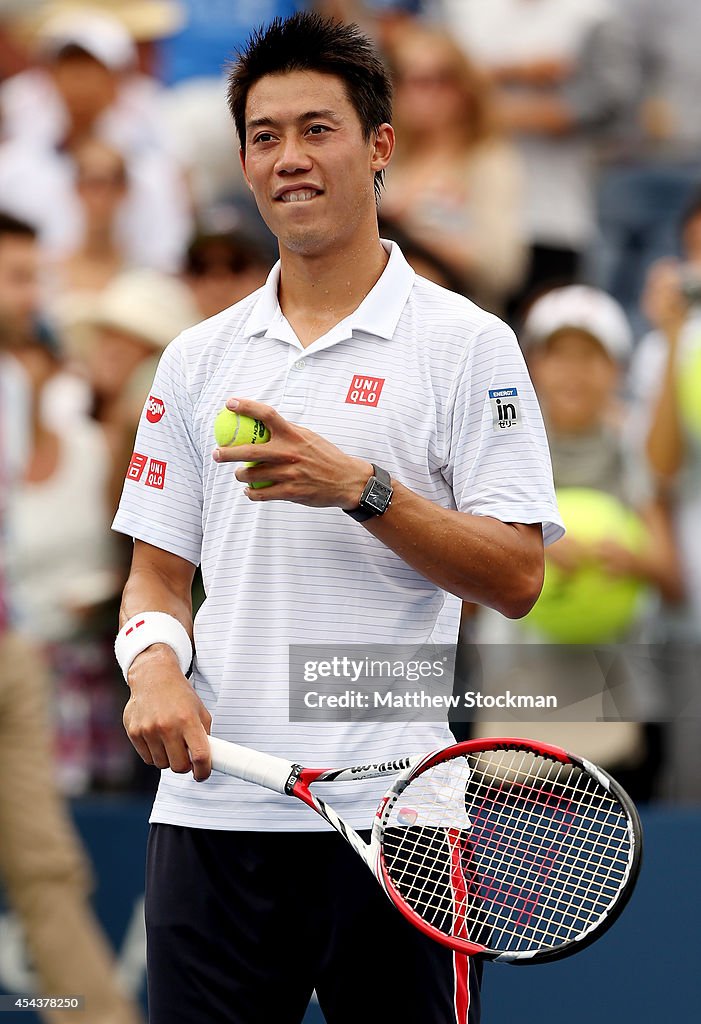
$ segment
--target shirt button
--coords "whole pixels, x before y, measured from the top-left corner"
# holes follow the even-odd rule
[[[305,359],[301,359],[297,361],[294,364],[295,369],[299,370],[303,370],[305,368],[306,364]]]

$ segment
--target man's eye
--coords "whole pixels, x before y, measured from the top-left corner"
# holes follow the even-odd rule
[[[320,134],[325,133],[330,130],[325,125],[316,124],[311,126],[308,130],[311,134]]]
[[[273,138],[272,133],[264,132],[254,137],[254,143],[260,143],[260,142],[264,143],[268,142]]]

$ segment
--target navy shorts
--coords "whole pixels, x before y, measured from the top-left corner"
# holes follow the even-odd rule
[[[148,844],[146,904],[149,1024],[300,1024],[315,988],[327,1024],[387,1024],[387,1020],[411,1024],[479,1024],[481,964],[426,938],[395,910],[365,865],[336,833],[277,833],[212,831],[160,824],[152,825]]]

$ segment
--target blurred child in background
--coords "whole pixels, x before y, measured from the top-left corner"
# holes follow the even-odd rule
[[[559,494],[576,487],[583,501],[600,492],[615,499],[618,506],[635,511],[644,530],[642,543],[630,544],[604,532],[600,539],[583,539],[574,529],[550,548],[546,557],[546,589],[549,567],[556,566],[564,587],[582,568],[594,565],[600,571],[599,596],[593,595],[591,603],[605,605],[608,590],[618,578],[638,582],[669,601],[680,601],[683,591],[679,559],[666,509],[657,499],[643,463],[627,445],[624,432],[625,412],[618,399],[624,370],[632,350],[632,335],[623,311],[609,295],[587,286],[566,286],[545,294],[533,304],[525,321],[523,336],[530,369],[545,419],[551,451],[554,480]],[[626,651],[626,642],[643,642],[645,616],[650,614],[650,602],[642,602],[616,634],[568,645],[559,627],[554,633],[536,609],[518,625],[486,614],[477,633],[480,640],[511,645],[485,654],[483,667],[501,684],[507,674],[522,692],[554,694],[572,711],[572,721],[529,722],[522,725],[528,734],[565,745],[613,770],[641,799],[652,796],[657,766],[657,732],[640,724],[658,711],[653,667],[634,649]],[[505,723],[479,722],[479,734],[498,734],[506,728]],[[596,720],[619,715],[621,721]]]

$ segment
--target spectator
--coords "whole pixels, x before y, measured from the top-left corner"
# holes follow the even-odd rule
[[[410,266],[420,276],[454,292],[461,293],[462,283],[448,266],[420,243],[412,239],[395,223],[386,221],[380,216],[379,221],[380,238],[392,240],[397,243]]]
[[[638,85],[637,70],[623,27],[607,0],[442,0],[442,8],[449,29],[472,56],[489,69],[499,88],[500,118],[518,145],[526,170],[527,235],[531,250],[531,268],[522,292],[524,296],[543,286],[577,280],[584,255],[594,239],[596,228],[595,185],[596,135],[631,106]]]
[[[241,232],[203,232],[195,237],[188,248],[184,271],[184,279],[191,291],[201,318],[205,319],[215,315],[262,286],[274,261],[269,259],[258,244]]]
[[[623,303],[639,337],[647,327],[640,304],[646,273],[654,261],[679,252],[676,226],[701,179],[701,123],[698,118],[697,97],[701,88],[701,71],[696,42],[701,32],[701,5],[695,0],[671,0],[663,5],[654,0],[616,0],[639,67],[640,91],[638,107],[633,116],[623,119],[607,141],[599,192],[599,214],[602,243],[597,253],[599,281]]]
[[[130,187],[124,158],[117,150],[97,139],[87,139],[76,147],[74,154],[75,172],[75,191],[81,207],[83,231],[79,246],[53,268],[56,278],[52,285],[61,297],[68,293],[93,293],[102,291],[120,270],[125,269],[125,256],[118,243],[118,220],[120,211],[128,197]]]
[[[521,181],[519,161],[510,144],[502,139],[494,126],[489,85],[446,33],[412,24],[393,33],[390,54],[396,77],[396,121],[399,143],[394,161],[387,174],[387,189],[381,205],[383,219],[396,222],[407,235],[442,260],[462,283],[461,290],[481,305],[497,310],[518,282],[523,268]]]
[[[669,258],[658,262],[651,268],[642,300],[642,307],[654,329],[640,341],[631,372],[631,390],[639,409],[635,424],[647,439],[646,451],[652,468],[674,508],[689,599],[686,638],[701,642],[701,546],[698,542],[698,518],[701,511],[701,487],[698,470],[701,443],[692,422],[680,403],[680,381],[693,365],[701,346],[701,193],[693,199],[683,218],[681,236],[684,262]]]
[[[637,425],[647,437],[646,452],[671,509],[677,533],[688,600],[684,608],[667,608],[658,621],[657,636],[663,655],[663,668],[667,677],[673,717],[669,727],[670,734],[667,794],[683,801],[701,801],[701,749],[698,742],[699,696],[699,673],[701,669],[701,545],[698,540],[701,511],[701,429],[699,425],[699,367],[701,363],[701,198],[694,198],[683,220],[682,249],[687,263],[670,259],[656,263],[650,271],[641,306],[654,329],[640,341],[633,370],[632,387],[640,406]]]
[[[32,336],[37,328],[39,301],[39,260],[36,238],[37,232],[32,225],[0,210],[0,314],[2,318],[4,335],[10,334],[15,340]]]
[[[168,343],[183,330],[198,321],[198,313],[188,289],[177,280],[152,270],[135,269],[119,274],[95,302],[88,302],[67,312],[64,326],[68,341],[87,378],[94,398],[93,415],[102,428],[111,453],[112,478],[110,490],[115,507],[121,491],[137,424],[145,403],[157,361]]]
[[[21,478],[17,481],[7,506],[7,530],[11,540],[7,560],[7,582],[19,629],[40,648],[51,671],[55,713],[57,777],[64,792],[75,797],[95,785],[124,785],[128,779],[134,761],[120,736],[121,688],[113,667],[111,637],[98,613],[101,605],[118,593],[122,580],[116,563],[116,548],[109,530],[109,453],[101,429],[84,415],[66,419],[46,415],[45,389],[60,370],[60,359],[39,341],[26,342],[11,352],[25,373],[32,394],[28,458]],[[100,719],[99,743],[95,742],[93,725]],[[106,727],[105,718],[111,719],[111,729]]]
[[[0,108],[7,140],[0,148],[0,190],[6,208],[40,226],[42,244],[48,255],[59,259],[79,246],[81,235],[81,208],[74,189],[74,151],[88,137],[96,136],[123,152],[132,189],[121,210],[118,227],[119,242],[127,261],[173,271],[179,266],[190,229],[191,214],[183,176],[166,146],[155,85],[132,72],[135,51],[131,39],[119,22],[100,13],[74,9],[45,22],[36,40],[41,64],[7,81],[0,89]]]
[[[610,495],[637,512],[647,528],[647,543],[635,552],[608,538],[601,542],[586,542],[569,534],[551,547],[545,560],[567,576],[595,560],[606,578],[636,578],[670,601],[680,601],[683,593],[679,560],[668,516],[656,497],[642,465],[626,444],[615,407],[622,374],[632,350],[632,334],[621,308],[605,293],[583,286],[571,286],[552,290],[534,303],[526,319],[523,336],[531,371],[548,432],[556,488],[588,488]],[[621,646],[607,674],[590,645],[558,646],[531,620],[517,625],[485,616],[477,638],[515,645],[483,656],[485,668],[501,686],[509,673],[518,672],[519,686],[527,692],[557,694],[561,707],[572,706],[574,720],[523,724],[527,734],[568,746],[615,772],[641,798],[651,798],[656,772],[657,733],[637,723],[659,711],[655,694],[657,683],[652,667],[632,662],[624,643],[643,640],[648,604],[627,630],[613,639]],[[607,714],[611,690],[615,708],[630,721],[596,722]],[[514,725],[480,722],[480,733],[496,734]]]
[[[31,320],[27,292],[36,291],[30,268],[37,266],[31,227],[0,218],[0,302],[9,313],[10,331],[3,330],[3,312],[0,306],[0,770],[7,783],[0,788],[0,873],[11,903],[20,917],[44,995],[72,992],[84,994],[90,1019],[103,1024],[138,1024],[141,1015],[117,988],[113,957],[89,904],[90,876],[85,856],[56,786],[47,711],[47,683],[44,666],[31,646],[11,630],[5,586],[6,550],[5,512],[16,473],[22,470],[23,459],[15,440],[28,433],[29,396],[20,397],[26,382],[15,360],[2,351],[9,340],[14,344],[22,334],[16,327]],[[19,296],[13,304],[10,300],[12,269],[23,271],[17,275]],[[53,1013],[42,1018],[57,1023],[73,1015]]]

